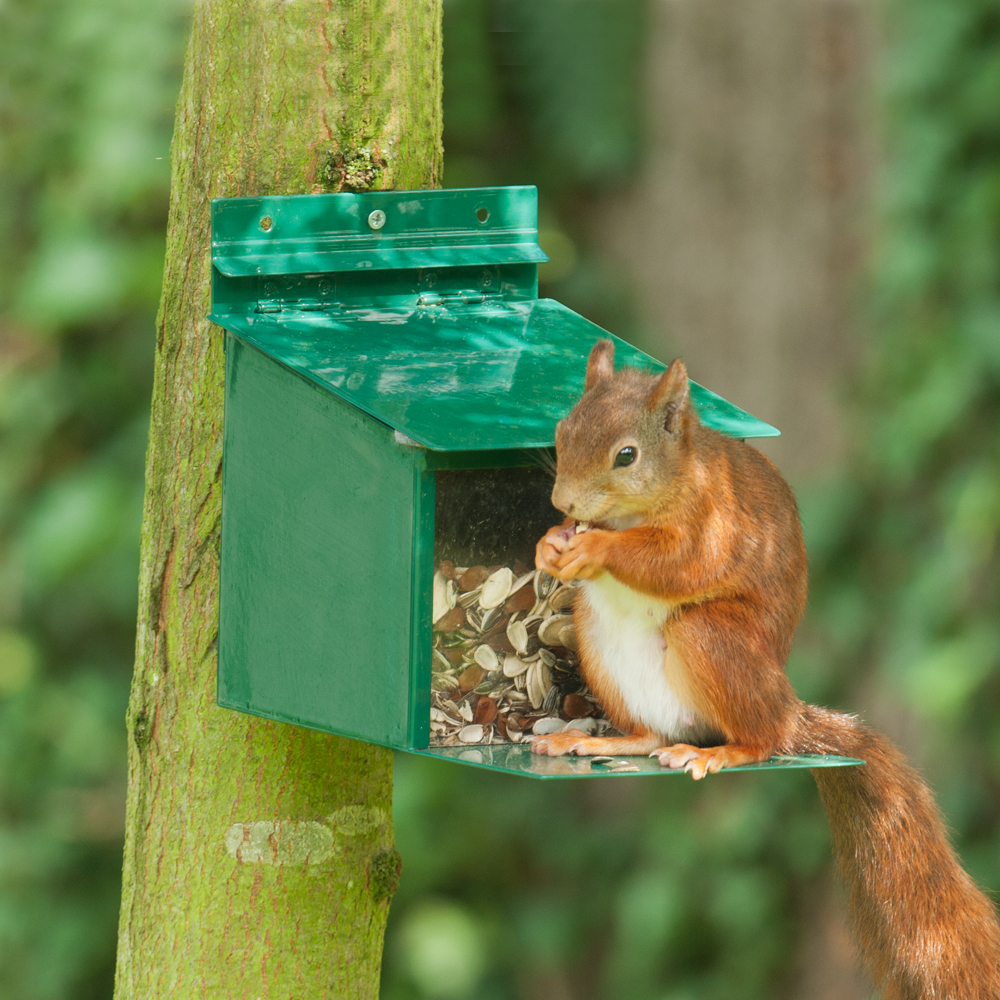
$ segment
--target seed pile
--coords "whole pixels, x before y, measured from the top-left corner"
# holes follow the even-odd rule
[[[430,746],[484,745],[520,741],[530,734],[542,735],[573,728],[588,734],[616,733],[578,672],[577,643],[571,610],[576,588],[523,565],[458,567],[445,559],[439,563],[434,574]]]

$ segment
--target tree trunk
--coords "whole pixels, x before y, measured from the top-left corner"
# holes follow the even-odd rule
[[[866,105],[873,26],[868,0],[654,0],[649,31],[648,121],[645,163],[637,186],[608,205],[601,237],[632,274],[646,326],[664,349],[682,354],[692,378],[782,429],[783,437],[755,442],[792,478],[821,473],[846,447],[837,392],[854,359],[852,299],[866,240],[862,214],[870,192],[871,126]]]
[[[399,868],[391,822],[391,753],[384,749],[218,708],[215,701],[223,370],[222,333],[205,320],[210,298],[210,201],[212,197],[437,186],[441,172],[441,0],[283,0],[196,0],[172,150],[172,187],[146,477],[136,665],[129,710],[129,793],[115,1000],[226,998],[301,1000],[377,997],[384,924]]]

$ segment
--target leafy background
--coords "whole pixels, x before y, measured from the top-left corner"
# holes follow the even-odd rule
[[[133,646],[142,472],[169,173],[167,156],[186,27],[185,0],[4,0],[0,5],[0,704],[0,999],[95,1000],[111,996],[124,798],[124,717]],[[1000,887],[1000,629],[996,537],[1000,521],[1000,15],[987,0],[912,0],[883,4],[876,78],[882,164],[874,200],[873,239],[858,314],[860,362],[843,399],[851,446],[839,466],[798,487],[812,560],[812,604],[788,670],[803,697],[845,708],[862,707],[906,746],[934,783],[968,868],[981,883]],[[830,895],[829,833],[808,774],[725,775],[699,786],[680,778],[540,785],[402,756],[397,762],[396,831],[406,867],[389,923],[383,989],[386,1000],[602,997],[627,1000],[864,996],[853,980],[815,986],[808,967],[821,961],[810,938]],[[627,279],[608,265],[588,223],[604,188],[629,185],[643,160],[643,59],[649,9],[644,0],[446,0],[445,50],[446,185],[533,182],[541,188],[543,241],[552,258],[542,288],[603,325],[669,356],[672,346],[641,326]]]

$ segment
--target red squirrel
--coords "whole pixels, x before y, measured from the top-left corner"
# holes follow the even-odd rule
[[[660,375],[627,368],[614,372],[614,342],[601,339],[590,352],[583,396],[556,431],[557,473],[551,502],[569,517],[537,542],[536,566],[563,581],[581,581],[574,609],[581,673],[624,737],[589,737],[573,730],[534,738],[532,750],[541,755],[651,755],[664,766],[689,771],[696,780],[723,767],[765,761],[775,754],[840,754],[865,760],[864,766],[812,770],[831,823],[835,854],[850,895],[850,914],[861,960],[885,1000],[998,1000],[1000,996],[1000,927],[994,907],[963,870],[947,838],[942,817],[927,786],[889,741],[848,715],[801,703],[783,671],[807,597],[807,562],[795,496],[773,464],[755,448],[702,426],[690,402],[687,371],[678,358]]]

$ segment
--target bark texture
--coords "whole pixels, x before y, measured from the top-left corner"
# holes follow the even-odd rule
[[[210,201],[212,197],[437,186],[441,172],[441,0],[196,0],[172,150],[172,188],[163,292],[157,324],[156,369],[146,479],[136,666],[128,716],[130,777],[115,1000],[226,998],[314,1000],[377,997],[384,924],[399,870],[391,822],[391,753],[383,749],[241,714],[215,706],[223,366],[222,333],[205,320],[210,298]]]

